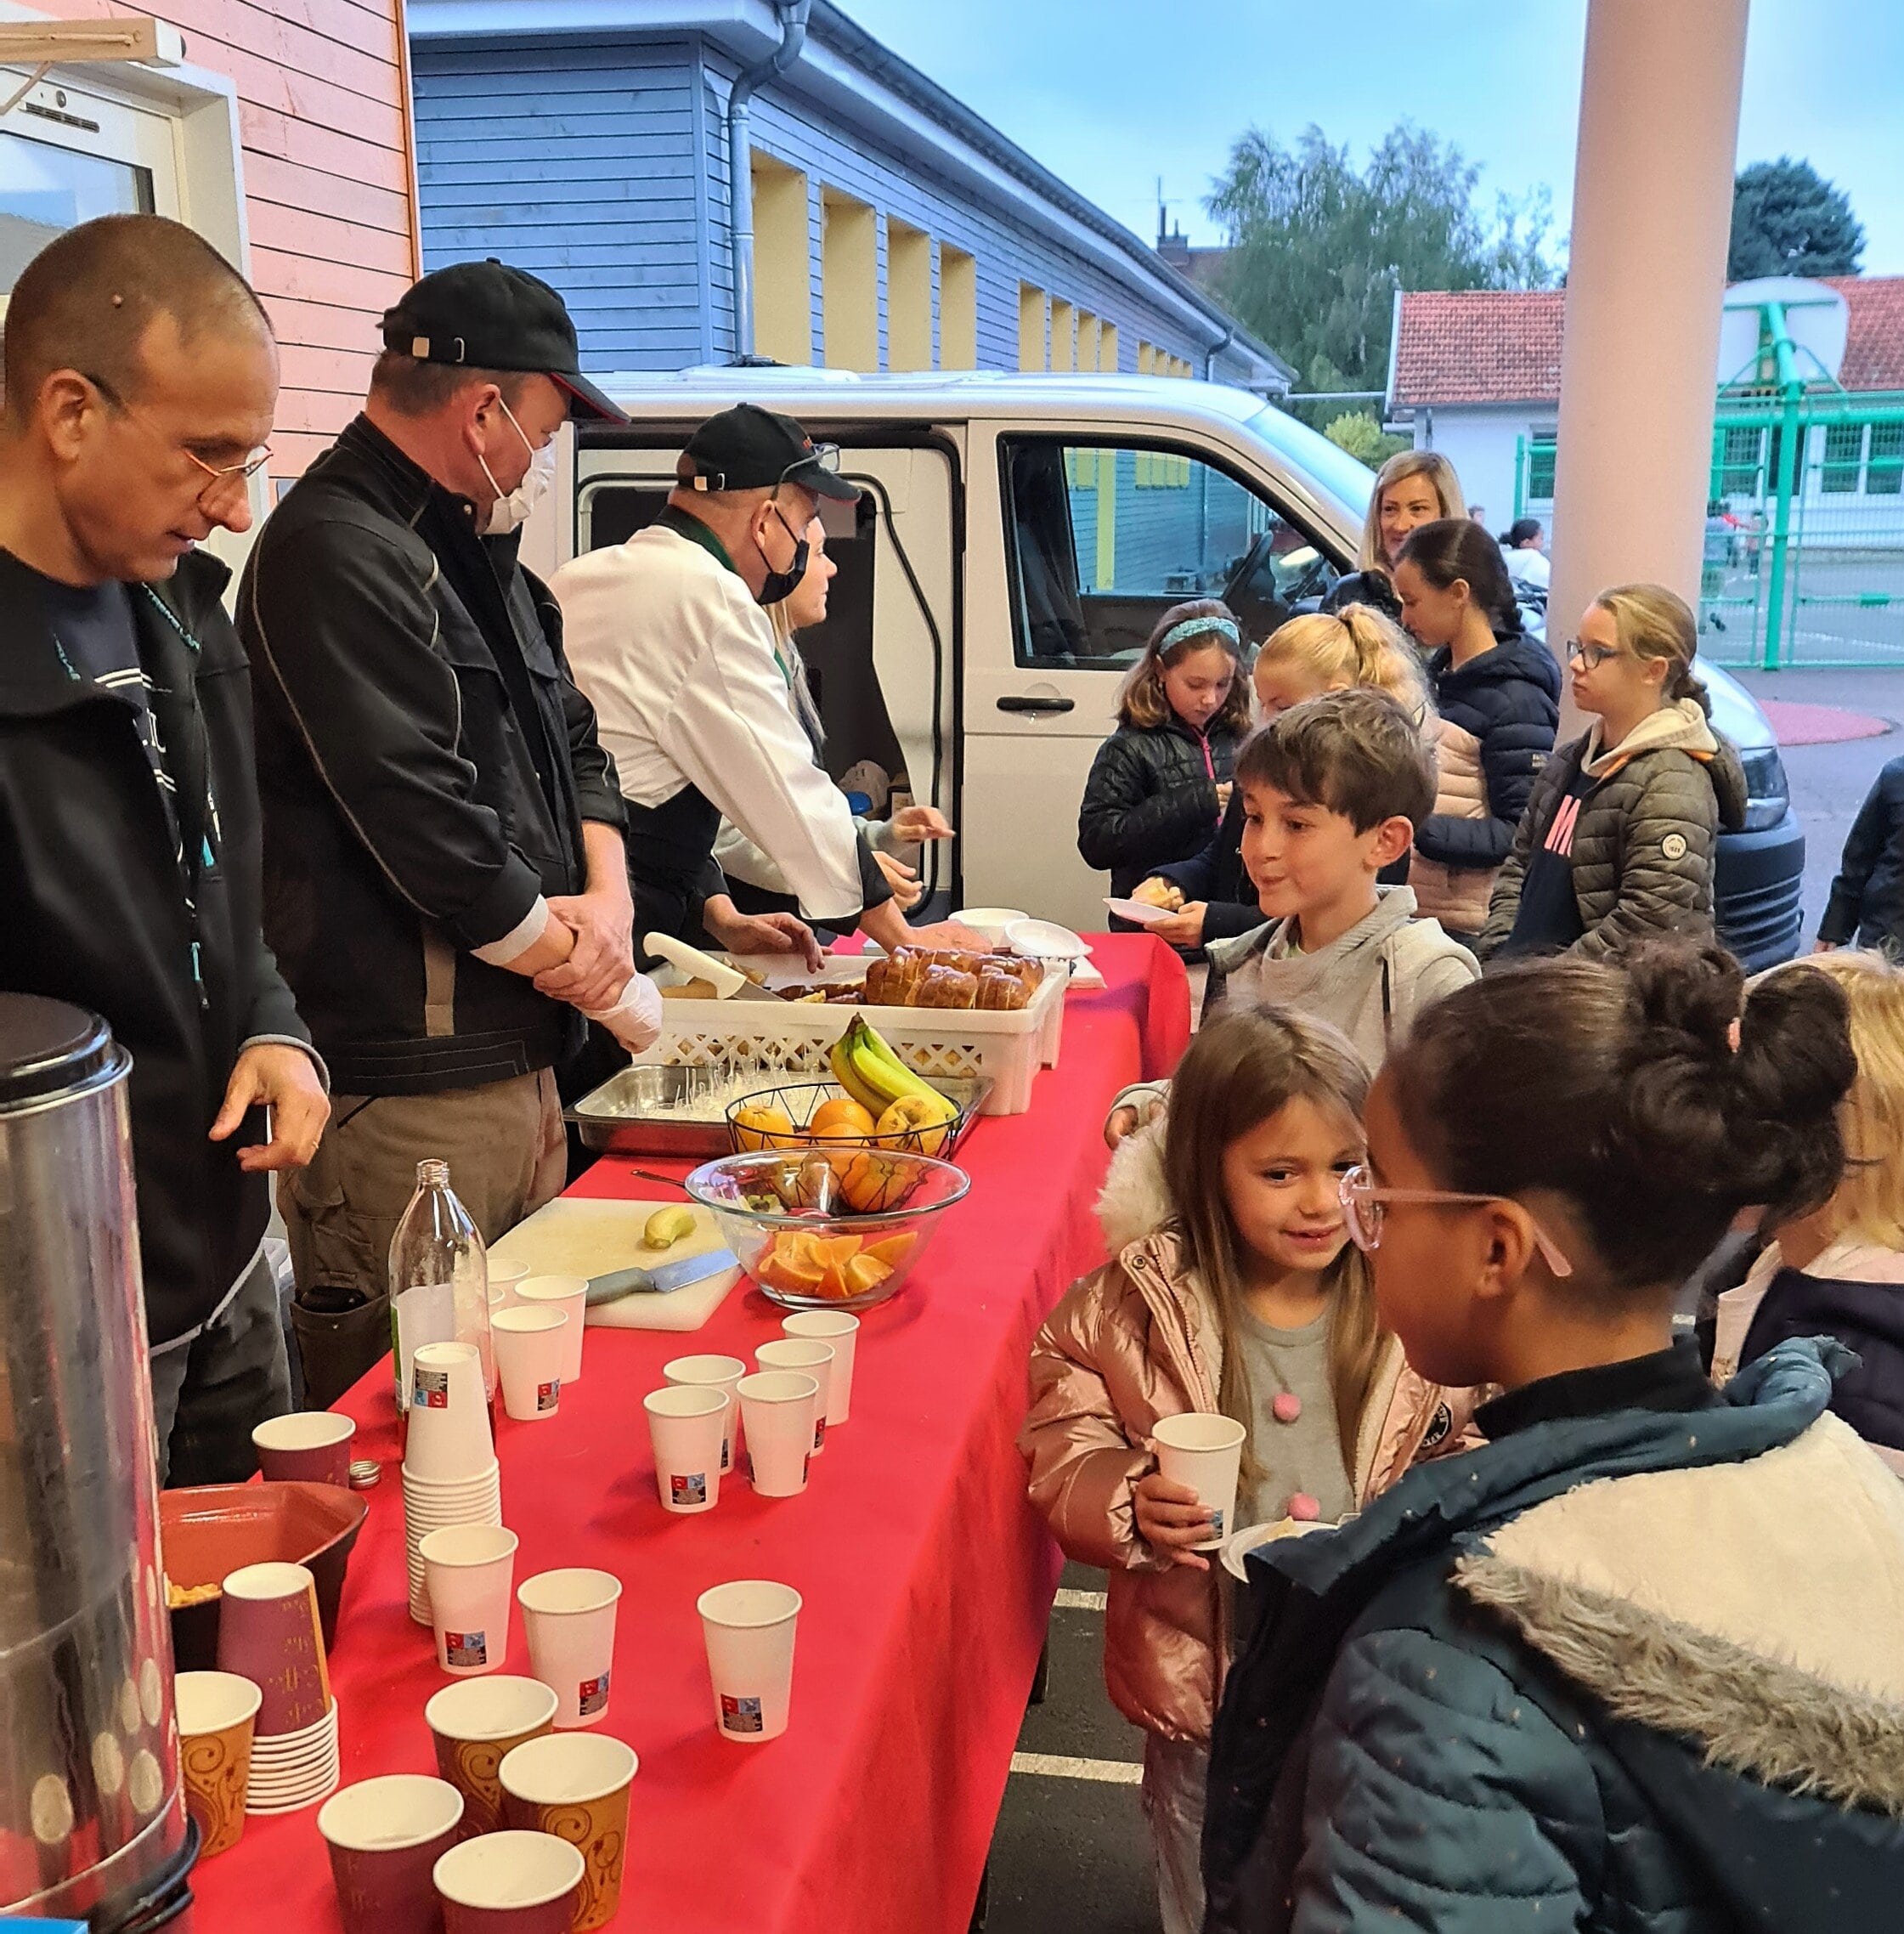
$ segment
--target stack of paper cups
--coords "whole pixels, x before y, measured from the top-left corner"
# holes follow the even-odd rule
[[[218,1670],[249,1680],[260,1688],[245,1805],[248,1813],[278,1813],[299,1810],[326,1797],[337,1785],[340,1772],[336,1705],[331,1694],[313,1575],[302,1565],[273,1562],[240,1568],[223,1580],[218,1652]]]
[[[500,1526],[500,1467],[496,1459],[477,1351],[471,1343],[437,1343],[420,1346],[414,1354],[412,1395],[403,1475],[411,1617],[421,1625],[432,1625],[422,1542],[432,1532],[462,1524]]]

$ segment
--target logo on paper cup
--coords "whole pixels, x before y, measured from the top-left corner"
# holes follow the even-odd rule
[[[826,1426],[824,1417],[816,1418],[813,1442],[813,1450],[816,1453],[822,1448]]]
[[[721,1724],[724,1731],[743,1734],[759,1733],[764,1732],[764,1718],[761,1701],[758,1697],[724,1695],[720,1696]]]
[[[445,1661],[449,1667],[469,1667],[484,1665],[487,1662],[486,1631],[456,1632],[446,1631],[444,1636]]]
[[[1224,1513],[1221,1511],[1214,1511],[1211,1513],[1212,1524],[1210,1535],[1214,1537],[1221,1538],[1224,1532]]]
[[[538,1412],[551,1411],[557,1407],[561,1386],[560,1377],[539,1383],[537,1388],[536,1407]]]
[[[447,1409],[448,1405],[449,1371],[444,1369],[432,1369],[419,1365],[415,1370],[415,1403],[417,1406]]]
[[[724,1436],[721,1447],[720,1468],[724,1474],[728,1472],[732,1465],[732,1451],[731,1440]]]
[[[597,1677],[579,1682],[578,1703],[579,1714],[585,1717],[604,1711],[608,1702],[610,1685],[610,1671],[606,1670]]]
[[[704,1504],[707,1501],[707,1482],[705,1473],[675,1474],[670,1477],[670,1492],[672,1502],[677,1507]]]

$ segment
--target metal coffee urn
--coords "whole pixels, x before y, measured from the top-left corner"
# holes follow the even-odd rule
[[[191,1902],[186,1878],[197,1840],[184,1811],[166,1596],[158,1545],[157,1490],[127,1111],[128,1057],[99,1017],[55,1000],[0,993],[0,1913],[87,1920],[96,1931],[183,1930]]]

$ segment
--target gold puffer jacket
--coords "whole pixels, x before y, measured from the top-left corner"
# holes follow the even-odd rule
[[[1174,1740],[1208,1739],[1228,1650],[1226,1574],[1172,1564],[1139,1538],[1134,1525],[1134,1487],[1156,1464],[1147,1439],[1159,1417],[1218,1408],[1222,1349],[1214,1315],[1192,1273],[1183,1268],[1177,1237],[1166,1229],[1129,1244],[1113,1262],[1072,1287],[1041,1330],[1031,1356],[1031,1407],[1019,1444],[1031,1467],[1030,1496],[1070,1558],[1109,1570],[1105,1670],[1110,1699],[1134,1723]],[[1399,1343],[1392,1340],[1379,1366],[1357,1441],[1353,1483],[1359,1507],[1394,1483],[1418,1457],[1467,1446],[1476,1393],[1430,1385],[1406,1366]]]

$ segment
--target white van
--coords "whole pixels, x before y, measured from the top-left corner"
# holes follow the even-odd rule
[[[524,540],[523,563],[544,575],[579,551],[623,540],[660,511],[686,437],[705,416],[743,399],[796,416],[814,438],[842,446],[842,472],[862,487],[858,506],[825,506],[829,554],[839,564],[826,625],[802,636],[827,732],[826,761],[836,778],[864,759],[907,780],[912,797],[945,811],[959,838],[924,857],[935,911],[975,904],[1013,906],[1086,930],[1103,927],[1107,878],[1086,868],[1076,848],[1078,807],[1094,752],[1113,727],[1115,691],[1164,608],[1194,596],[1224,597],[1255,642],[1352,568],[1373,477],[1366,467],[1257,396],[1227,387],[1158,377],[973,373],[883,376],[767,367],[598,378],[634,419],[628,428],[590,425],[564,434],[562,472]],[[1720,726],[1740,744],[1754,796],[1753,820],[1721,857],[1722,925],[1733,947],[1756,967],[1796,948],[1803,851],[1771,730],[1743,689],[1707,668]]]

